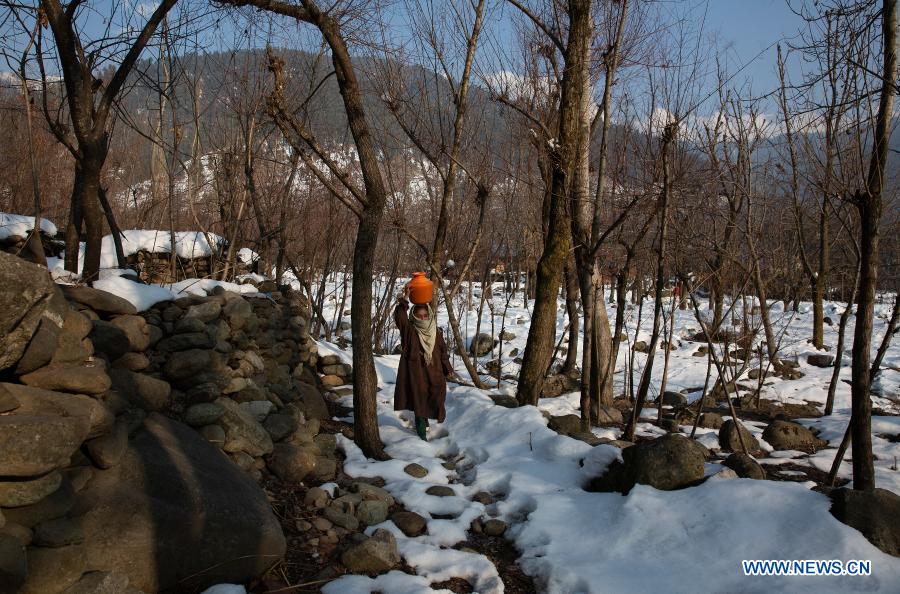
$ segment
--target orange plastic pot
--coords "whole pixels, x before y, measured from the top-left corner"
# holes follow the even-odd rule
[[[433,294],[433,283],[427,278],[423,272],[415,272],[412,279],[408,285],[410,290],[410,298],[413,303],[419,305],[430,304]]]

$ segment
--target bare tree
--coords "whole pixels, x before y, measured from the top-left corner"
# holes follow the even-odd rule
[[[354,440],[369,458],[388,459],[379,436],[376,405],[377,382],[371,341],[372,331],[372,290],[374,259],[382,217],[387,198],[386,185],[380,169],[378,152],[370,128],[358,78],[341,25],[341,7],[333,6],[324,12],[314,0],[303,0],[298,4],[267,0],[223,0],[224,4],[236,6],[253,6],[315,26],[331,51],[332,64],[357,152],[364,188],[357,187],[339,164],[335,162],[317,142],[303,123],[294,117],[287,106],[284,94],[283,61],[269,51],[269,67],[275,78],[275,85],[269,100],[269,111],[287,139],[321,181],[356,215],[358,223],[353,260],[351,307],[351,323],[354,340],[353,358],[354,374]],[[338,181],[334,181],[311,160],[310,151],[314,152]]]
[[[851,431],[854,490],[874,490],[875,482],[871,429],[871,401],[869,391],[871,381],[870,352],[875,299],[878,277],[879,245],[879,230],[883,204],[882,194],[885,184],[885,168],[888,156],[896,81],[898,72],[897,57],[897,0],[884,0],[881,4],[881,25],[883,54],[881,63],[879,104],[875,121],[871,155],[865,187],[852,198],[859,215],[860,272],[856,322],[852,354],[851,407]]]
[[[101,177],[109,146],[109,132],[113,104],[142,52],[158,27],[178,0],[160,0],[134,40],[124,32],[118,42],[125,47],[124,54],[108,82],[95,77],[97,53],[86,51],[87,44],[78,25],[81,1],[74,0],[64,5],[58,0],[40,0],[40,8],[46,16],[53,35],[56,51],[65,85],[70,128],[51,116],[45,105],[45,114],[54,133],[74,157],[76,166],[66,238],[66,269],[76,273],[82,224],[85,229],[86,248],[82,281],[93,282],[99,275],[104,217],[101,200],[105,200]],[[105,39],[104,46],[116,45]],[[107,218],[111,220],[111,211],[107,209]],[[119,247],[120,265],[124,265]]]
[[[432,298],[435,310],[440,297],[444,297],[457,350],[474,384],[482,388],[486,387],[480,379],[475,365],[468,356],[452,303],[471,265],[483,233],[485,212],[490,194],[490,186],[484,175],[475,174],[473,165],[465,166],[461,155],[466,135],[470,109],[469,92],[474,62],[485,15],[485,0],[479,0],[473,7],[471,26],[461,27],[465,50],[462,70],[458,77],[454,76],[446,46],[452,33],[446,34],[438,23],[433,9],[428,10],[428,17],[418,15],[418,26],[425,52],[433,58],[435,79],[441,71],[450,88],[449,93],[452,106],[452,126],[447,131],[442,124],[437,131],[432,130],[429,121],[433,112],[440,112],[446,107],[441,103],[443,94],[439,88],[429,89],[427,81],[414,92],[420,101],[414,104],[405,96],[402,74],[398,72],[385,73],[383,95],[400,128],[440,178],[439,209],[433,240],[430,247],[402,221],[398,222],[403,231],[420,249],[439,289]],[[468,176],[476,191],[476,201],[479,211],[477,226],[463,265],[455,281],[446,287],[442,272],[453,198],[459,184],[460,169]],[[457,21],[465,21],[464,13],[458,8],[451,8],[452,13]],[[470,158],[482,153],[469,146]],[[435,95],[438,104],[431,103],[428,98]]]
[[[566,43],[562,43],[561,37],[553,32],[532,12],[515,0],[510,0],[540,28],[546,32],[563,56],[563,72],[560,84],[559,118],[555,138],[550,139],[551,171],[548,226],[543,253],[538,263],[534,309],[520,373],[517,394],[520,404],[536,405],[540,396],[548,363],[552,355],[558,296],[562,272],[571,243],[568,201],[573,168],[578,151],[581,128],[588,98],[586,81],[592,28],[590,0],[571,0],[567,6],[568,32]]]

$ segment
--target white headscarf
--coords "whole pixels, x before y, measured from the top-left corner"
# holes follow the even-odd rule
[[[421,344],[426,365],[430,365],[434,348],[436,341],[436,317],[430,305],[427,305],[428,311],[428,317],[425,321],[418,318],[413,314],[418,306],[414,306],[409,313],[409,318],[413,325],[419,338]]]

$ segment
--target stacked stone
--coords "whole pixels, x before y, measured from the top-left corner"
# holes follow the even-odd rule
[[[353,370],[351,365],[344,363],[338,355],[331,354],[317,357],[317,368],[321,376],[321,384],[329,388],[335,388],[342,385],[351,384],[353,380]]]
[[[84,582],[113,584],[118,591],[129,592],[127,577],[110,573],[81,577],[87,572],[86,529],[75,506],[78,497],[97,469],[115,467],[126,451],[129,433],[137,428],[134,417],[127,415],[112,387],[107,358],[97,347],[104,347],[104,329],[132,328],[133,321],[143,322],[129,302],[88,288],[59,288],[50,281],[45,269],[5,255],[0,260],[0,306],[3,310],[0,368],[11,381],[0,384],[0,580],[0,591],[54,593]]]
[[[318,360],[315,345],[308,335],[308,305],[301,295],[288,289],[281,292],[270,282],[260,284],[261,295],[247,297],[218,288],[205,297],[193,296],[159,304],[144,315],[154,335],[159,337],[149,353],[149,373],[158,375],[173,386],[169,412],[197,430],[208,441],[223,450],[236,465],[259,481],[267,470],[287,482],[298,483],[305,480],[326,481],[334,477],[336,470],[336,443],[333,435],[319,434],[320,420],[331,418],[314,367]]]
[[[0,383],[0,591],[54,594],[67,591],[149,592],[175,588],[198,589],[215,582],[245,583],[262,574],[285,553],[285,538],[257,481],[272,474],[286,484],[318,484],[335,479],[337,469],[336,436],[320,431],[322,422],[331,416],[322,390],[339,397],[351,392],[352,368],[334,355],[320,356],[308,333],[309,305],[301,295],[267,281],[258,284],[259,295],[243,296],[217,287],[204,296],[192,296],[159,304],[140,314],[124,299],[89,287],[53,285],[45,269],[3,253],[0,263],[0,367],[5,383]],[[386,508],[381,502],[358,501],[357,491],[327,507],[354,519],[361,525],[377,523]],[[358,548],[361,553],[379,545],[377,539]]]
[[[10,254],[23,256],[28,253],[27,242],[28,236],[10,235],[0,239],[0,250]],[[41,231],[39,237],[45,253],[48,256],[58,256],[61,250],[61,242],[56,241]]]
[[[211,256],[192,258],[185,258],[177,257],[175,279],[172,278],[171,269],[171,254],[167,252],[152,252],[141,250],[126,257],[126,261],[130,267],[138,271],[139,278],[143,281],[149,283],[169,283],[191,278],[209,278],[213,269]]]
[[[290,350],[292,342],[277,335],[277,343],[236,356],[220,323],[254,311],[252,306],[240,296],[218,296],[192,304],[168,327],[157,312],[138,316],[132,304],[114,295],[85,287],[58,287],[52,283],[46,269],[0,253],[0,370],[5,381],[0,383],[0,591],[47,594],[102,591],[132,593],[181,588],[198,589],[219,582],[245,583],[262,574],[284,554],[286,542],[266,496],[255,482],[194,431],[174,419],[184,415],[185,385],[202,386],[196,394],[230,384],[234,367],[261,372],[262,390],[278,390],[265,374],[279,372],[287,395],[293,394],[289,365],[268,367],[260,361],[280,348]],[[181,374],[171,354],[185,350],[202,352],[183,366],[205,356],[209,365],[201,370],[194,368],[191,380]],[[210,396],[245,415],[244,406],[218,389]],[[317,426],[305,432],[334,452],[334,439],[316,437]],[[306,427],[305,408],[289,419]],[[168,339],[178,349],[160,350],[159,345]],[[318,413],[328,414],[323,400]],[[177,378],[175,391],[168,381]],[[272,332],[283,328],[274,322]]]

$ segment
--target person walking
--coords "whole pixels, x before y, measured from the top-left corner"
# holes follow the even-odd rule
[[[409,285],[400,296],[394,311],[394,319],[401,337],[401,354],[394,396],[394,411],[410,410],[414,413],[416,434],[422,439],[427,441],[427,428],[431,418],[443,423],[445,416],[446,381],[453,373],[442,332],[437,328],[435,313],[429,305],[414,305],[413,310],[409,311]]]

